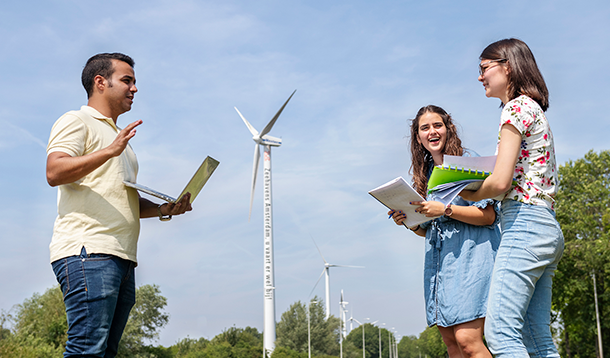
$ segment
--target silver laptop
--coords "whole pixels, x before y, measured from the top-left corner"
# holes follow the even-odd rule
[[[139,184],[123,181],[125,185],[161,199],[170,203],[178,202],[187,192],[191,194],[190,203],[194,202],[195,199],[212,174],[219,165],[218,161],[208,156],[200,166],[189,182],[177,198],[164,194],[155,190]]]

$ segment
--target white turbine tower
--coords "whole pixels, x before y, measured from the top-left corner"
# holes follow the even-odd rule
[[[331,264],[326,261],[319,248],[315,242],[312,237],[313,241],[324,262],[324,268],[319,278],[314,287],[314,291],[323,274],[325,277],[325,282],[326,290],[325,294],[326,304],[326,319],[328,319],[330,315],[330,275],[329,271],[330,267],[337,267],[360,268],[364,268],[363,266],[359,266],[339,265]]]
[[[346,336],[346,323],[345,316],[347,311],[345,306],[349,303],[346,301],[344,301],[343,292],[343,290],[341,290],[340,311],[340,358],[343,358],[343,341]]]
[[[346,301],[344,301],[344,295],[343,290],[341,290],[340,311],[340,319],[342,323],[342,325],[341,330],[340,328],[342,338],[347,336],[347,332],[346,323],[347,323],[346,318],[346,314],[348,311],[345,307],[350,303]]]
[[[252,134],[255,144],[249,216],[250,219],[258,169],[260,158],[260,146],[264,146],[264,164],[263,168],[264,182],[264,236],[264,328],[263,357],[270,355],[274,349],[276,337],[275,302],[274,266],[273,251],[272,216],[271,175],[271,146],[278,147],[282,144],[281,139],[267,135],[270,131],[287,104],[297,90],[295,90],[286,101],[275,115],[260,133],[246,120],[235,106],[235,109],[246,125]]]

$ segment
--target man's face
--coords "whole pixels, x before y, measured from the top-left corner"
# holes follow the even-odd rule
[[[117,116],[130,110],[133,102],[134,94],[137,92],[135,74],[133,68],[125,62],[113,59],[112,60],[114,71],[110,79],[106,79],[107,85],[104,94],[113,113],[113,114]]]

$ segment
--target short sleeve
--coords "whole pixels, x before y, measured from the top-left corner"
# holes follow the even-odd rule
[[[73,157],[85,155],[85,145],[88,131],[86,125],[75,115],[68,113],[57,120],[52,129],[51,132],[47,149],[47,155],[54,152],[63,152]]]
[[[516,128],[522,136],[526,134],[529,130],[531,125],[534,123],[534,119],[531,113],[529,113],[529,106],[526,106],[522,98],[519,98],[509,102],[503,109],[501,114],[501,118],[500,127],[505,124],[510,124]]]
[[[472,205],[481,209],[485,209],[487,206],[492,205],[495,212],[495,218],[494,222],[491,226],[499,224],[500,212],[499,202],[493,199],[483,199],[483,200],[472,203]]]
[[[483,199],[483,200],[476,202],[475,202],[470,205],[475,206],[481,209],[485,209],[487,206],[492,205],[495,203],[495,200],[491,199]]]

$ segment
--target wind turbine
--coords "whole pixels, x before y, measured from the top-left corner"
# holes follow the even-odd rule
[[[324,262],[324,268],[314,287],[313,291],[321,279],[322,275],[325,275],[325,280],[326,290],[325,294],[326,302],[326,319],[328,319],[330,315],[330,276],[329,272],[330,267],[337,267],[360,268],[364,268],[363,266],[359,266],[339,265],[331,264],[326,261],[319,248],[315,242],[312,237],[312,240],[314,243]]]
[[[264,164],[263,168],[264,182],[264,199],[263,203],[264,215],[264,231],[263,235],[264,243],[264,328],[263,356],[274,351],[276,336],[274,267],[273,252],[272,217],[271,176],[271,147],[278,147],[283,143],[281,139],[267,135],[270,131],[287,104],[297,90],[295,90],[286,101],[275,115],[260,133],[249,123],[236,107],[234,107],[237,112],[244,122],[253,136],[255,144],[249,215],[249,221],[251,214],[255,187],[260,158],[260,146],[264,146]]]
[[[343,347],[342,343],[344,339],[345,336],[346,338],[346,321],[345,317],[346,313],[347,312],[346,307],[349,302],[345,301],[344,302],[343,294],[343,290],[341,290],[340,311],[340,358],[343,358]]]
[[[346,323],[347,323],[346,318],[346,314],[348,311],[345,307],[350,303],[346,301],[344,301],[344,295],[343,290],[341,290],[340,311],[340,319],[343,325],[341,328],[341,333],[342,337],[346,337],[347,336],[347,332]]]
[[[354,312],[350,313],[350,320],[349,318],[350,324],[350,334],[353,329],[353,322],[355,321],[359,324],[361,323],[359,322],[354,318],[353,317],[353,313]]]

